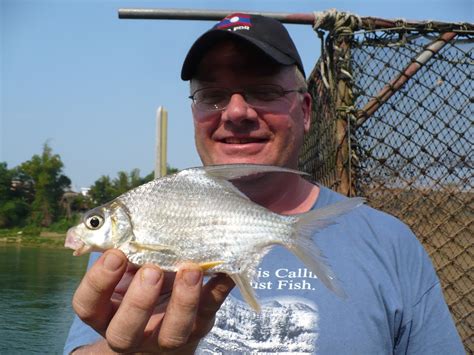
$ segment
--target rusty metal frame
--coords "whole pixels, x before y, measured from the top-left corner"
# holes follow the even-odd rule
[[[437,53],[448,43],[456,37],[458,33],[452,32],[445,32],[437,39],[430,44],[396,77],[389,82],[376,96],[369,100],[365,107],[358,111],[356,115],[357,119],[356,125],[359,126],[363,124],[368,119],[394,94],[411,78]]]
[[[274,12],[264,12],[239,10],[206,10],[170,8],[166,9],[154,8],[121,8],[117,11],[119,19],[149,19],[153,20],[157,19],[168,20],[188,20],[217,21],[231,13],[244,13],[262,15],[274,18],[284,23],[293,24],[314,25],[318,13],[296,13]],[[453,32],[474,31],[474,24],[470,23],[460,23],[456,24],[437,21],[407,21],[399,19],[390,20],[371,17],[362,17],[361,29],[366,30],[396,28],[403,24],[404,28],[418,30],[435,28],[443,33],[443,27]],[[332,28],[321,28],[330,31]]]

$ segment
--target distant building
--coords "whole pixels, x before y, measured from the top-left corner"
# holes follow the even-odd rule
[[[10,188],[12,191],[24,189],[29,189],[31,186],[31,182],[29,181],[25,181],[13,179],[12,181],[11,179],[11,184]]]

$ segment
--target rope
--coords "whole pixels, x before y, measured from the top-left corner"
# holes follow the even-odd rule
[[[336,37],[342,34],[350,35],[362,27],[362,19],[357,15],[345,12],[339,12],[335,9],[330,9],[322,12],[314,12],[314,23],[313,28],[320,38],[322,46],[321,51],[321,55],[320,70],[322,81],[325,86],[328,90],[335,85],[333,81],[331,69],[330,71],[329,68],[330,59],[324,45],[324,30],[329,31],[330,35],[335,35]],[[346,69],[343,72],[347,79],[352,79],[351,74]],[[333,45],[336,50],[337,46]]]
[[[320,30],[324,30],[337,33],[346,32],[353,32],[357,30],[362,27],[362,19],[357,15],[346,12],[339,12],[335,9],[331,9],[321,12],[314,12],[314,19],[315,17],[313,28],[316,31]]]

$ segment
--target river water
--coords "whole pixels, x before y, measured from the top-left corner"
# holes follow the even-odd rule
[[[46,248],[42,247],[26,247],[15,244],[0,244],[0,354],[61,354],[67,334],[73,315],[71,304],[72,295],[84,272],[87,264],[88,257],[72,257],[72,250]]]

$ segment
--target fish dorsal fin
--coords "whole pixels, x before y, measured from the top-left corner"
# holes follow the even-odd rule
[[[226,164],[222,165],[214,165],[204,166],[203,169],[210,175],[217,178],[228,180],[238,179],[239,178],[256,174],[264,173],[279,172],[289,173],[301,175],[308,175],[307,173],[300,171],[292,169],[269,165],[253,164]]]

